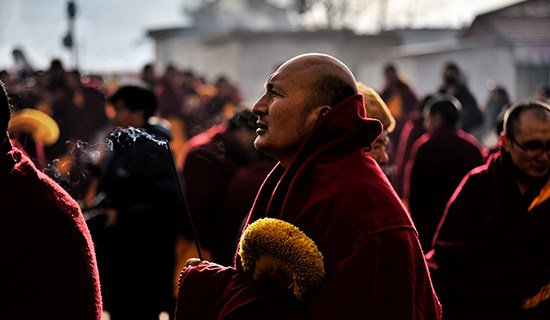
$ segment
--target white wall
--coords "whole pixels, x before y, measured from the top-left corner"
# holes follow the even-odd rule
[[[382,88],[384,83],[383,74],[383,68],[386,63],[393,62],[401,73],[405,76],[420,97],[437,90],[441,84],[443,67],[447,61],[454,61],[462,71],[470,90],[480,105],[485,104],[489,94],[487,86],[488,81],[491,80],[507,89],[512,100],[516,98],[516,81],[515,66],[512,49],[505,47],[496,47],[474,48],[462,50],[455,50],[411,56],[405,56],[393,58],[376,59],[371,61],[365,61],[358,73],[358,77],[368,85],[378,88]]]
[[[163,65],[171,61],[180,67],[191,67],[196,73],[207,76],[207,80],[212,81],[221,74],[225,74],[232,81],[238,84],[242,91],[245,101],[249,104],[253,104],[263,91],[263,84],[276,67],[290,58],[300,54],[311,52],[319,52],[329,54],[338,58],[348,65],[352,71],[356,73],[365,56],[365,51],[374,46],[384,44],[386,40],[371,39],[367,40],[350,34],[342,33],[334,33],[324,36],[306,34],[298,36],[294,35],[289,36],[284,33],[266,34],[252,34],[246,37],[229,38],[221,41],[202,42],[197,38],[174,37],[167,40],[157,40],[157,55],[158,65]]]
[[[189,67],[198,74],[206,76],[208,81],[214,81],[219,75],[224,75],[240,87],[247,105],[253,104],[263,91],[263,84],[269,75],[279,64],[296,55],[308,52],[322,52],[336,56],[349,66],[358,80],[377,90],[381,90],[384,84],[383,68],[386,63],[393,61],[420,97],[437,90],[441,83],[441,75],[444,64],[452,60],[461,68],[467,80],[467,84],[481,106],[485,104],[489,94],[487,83],[491,80],[507,89],[512,100],[528,96],[535,92],[535,88],[523,88],[518,82],[516,66],[524,61],[518,61],[518,49],[496,44],[466,45],[457,41],[451,41],[441,44],[425,44],[379,49],[385,40],[374,38],[360,38],[342,34],[288,36],[288,34],[266,34],[231,37],[218,41],[202,42],[200,38],[171,37],[157,40],[156,55],[160,71],[166,63],[173,62],[179,67]]]

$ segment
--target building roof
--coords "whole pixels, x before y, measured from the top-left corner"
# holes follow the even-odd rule
[[[493,37],[514,44],[550,44],[550,0],[528,0],[505,7],[501,9],[477,16],[464,34],[462,38],[478,38]]]
[[[396,36],[400,39],[401,45],[406,45],[444,41],[454,40],[460,38],[465,29],[449,28],[400,28],[398,29],[393,29],[379,33],[382,35],[387,34],[392,34]]]
[[[292,29],[293,27],[288,20],[286,14],[286,10],[276,6],[264,0],[214,0],[204,2],[198,7],[193,10],[189,10],[188,13],[193,21],[193,25],[198,28],[205,29],[212,29],[217,30],[231,28],[258,30],[281,29]]]

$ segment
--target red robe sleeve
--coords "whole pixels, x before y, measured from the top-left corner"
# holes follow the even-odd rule
[[[433,290],[428,280],[419,278],[428,275],[414,270],[427,268],[418,247],[416,236],[410,229],[396,229],[370,236],[358,242],[345,254],[349,257],[344,258],[313,293],[300,302],[290,299],[276,288],[255,280],[234,268],[209,265],[188,268],[183,274],[179,291],[176,319],[190,319],[194,317],[205,319],[294,319],[354,318],[359,309],[362,317],[372,319],[419,319],[418,315],[430,315],[427,319],[439,319],[440,306],[433,298]],[[418,304],[415,295],[426,295],[425,304]],[[402,257],[407,257],[408,261],[403,261]]]

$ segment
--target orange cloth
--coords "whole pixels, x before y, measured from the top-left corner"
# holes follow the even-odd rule
[[[530,206],[529,205],[528,211],[531,211],[533,208],[547,200],[549,197],[550,199],[550,178],[545,185],[541,190],[541,191],[538,196],[534,199]]]
[[[387,104],[388,108],[389,108],[391,113],[394,117],[394,118],[399,119],[402,117],[403,111],[403,102],[401,96],[398,94],[393,94],[389,100]]]

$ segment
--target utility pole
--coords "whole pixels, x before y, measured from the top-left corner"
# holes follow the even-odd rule
[[[379,4],[379,22],[378,20],[379,28],[379,32],[385,31],[386,27],[387,7],[387,0],[381,0]]]
[[[63,40],[63,44],[67,49],[71,50],[74,69],[77,70],[79,69],[78,62],[78,47],[75,42],[75,27],[76,7],[76,3],[72,0],[68,0],[67,5],[68,31]]]

